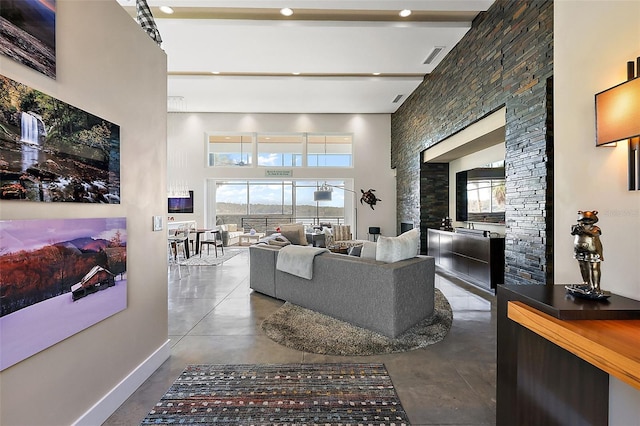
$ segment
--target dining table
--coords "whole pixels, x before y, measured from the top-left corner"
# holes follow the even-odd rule
[[[206,233],[207,232],[212,232],[214,236],[214,238],[216,238],[216,234],[220,231],[216,228],[195,228],[197,229],[192,229],[191,228],[190,233],[196,235],[195,244],[195,254],[199,254],[200,246],[200,236]]]

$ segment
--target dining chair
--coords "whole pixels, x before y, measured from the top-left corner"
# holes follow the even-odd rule
[[[175,262],[176,260],[177,262],[179,246],[181,246],[184,254],[185,259],[188,258],[187,249],[186,245],[188,240],[188,229],[181,227],[174,231],[170,231],[168,238],[168,244],[173,256]]]
[[[203,237],[200,241],[200,247],[199,249],[200,257],[202,257],[203,245],[207,245],[207,255],[209,255],[210,246],[214,245],[215,253],[216,257],[218,257],[217,248],[220,247],[222,251],[222,255],[224,256],[224,247],[221,232],[217,230],[212,231],[207,231]],[[207,236],[212,233],[211,237]]]
[[[187,241],[188,246],[189,244],[189,252],[192,254],[196,252],[196,247],[194,247],[195,242],[193,238],[192,234],[195,234],[197,227],[197,222],[193,221],[194,222],[188,222],[184,225],[183,225],[186,231]]]
[[[182,245],[182,249],[184,256],[185,261],[188,257],[186,244],[188,240],[188,230],[184,228],[177,228],[179,229],[169,231],[168,240],[169,261],[169,265],[173,264],[177,266],[179,279],[182,279],[181,265],[178,260],[178,256],[179,246]]]

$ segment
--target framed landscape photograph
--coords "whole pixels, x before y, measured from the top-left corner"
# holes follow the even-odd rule
[[[0,221],[0,348],[0,370],[7,368],[125,309],[127,305],[127,243],[126,218],[17,220]]]
[[[120,127],[115,124],[6,77],[0,75],[0,90],[5,96],[0,97],[0,199],[46,202],[69,202],[120,204]]]

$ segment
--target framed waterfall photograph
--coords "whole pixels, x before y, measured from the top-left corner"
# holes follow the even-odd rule
[[[0,199],[46,202],[68,202],[114,204],[120,204],[120,126],[6,77],[0,75],[0,92],[7,95],[0,98]]]

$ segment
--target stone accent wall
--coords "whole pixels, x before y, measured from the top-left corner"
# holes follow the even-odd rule
[[[476,18],[469,32],[392,116],[392,167],[396,167],[398,222],[411,221],[422,228],[433,225],[431,213],[423,214],[422,209],[431,210],[430,200],[421,197],[419,183],[429,178],[427,173],[421,173],[421,152],[506,105],[506,155],[505,162],[507,182],[505,284],[544,284],[551,278],[550,227],[553,218],[551,177],[552,169],[552,105],[548,93],[553,70],[553,2],[549,0],[497,0],[489,10]],[[443,193],[431,196],[440,199],[449,195]],[[438,191],[444,191],[445,184]]]
[[[427,254],[427,228],[433,228],[437,229],[440,227],[442,218],[449,216],[449,163],[421,163],[420,182],[420,198],[421,202],[420,213],[420,225],[421,245],[420,250],[421,254]]]

